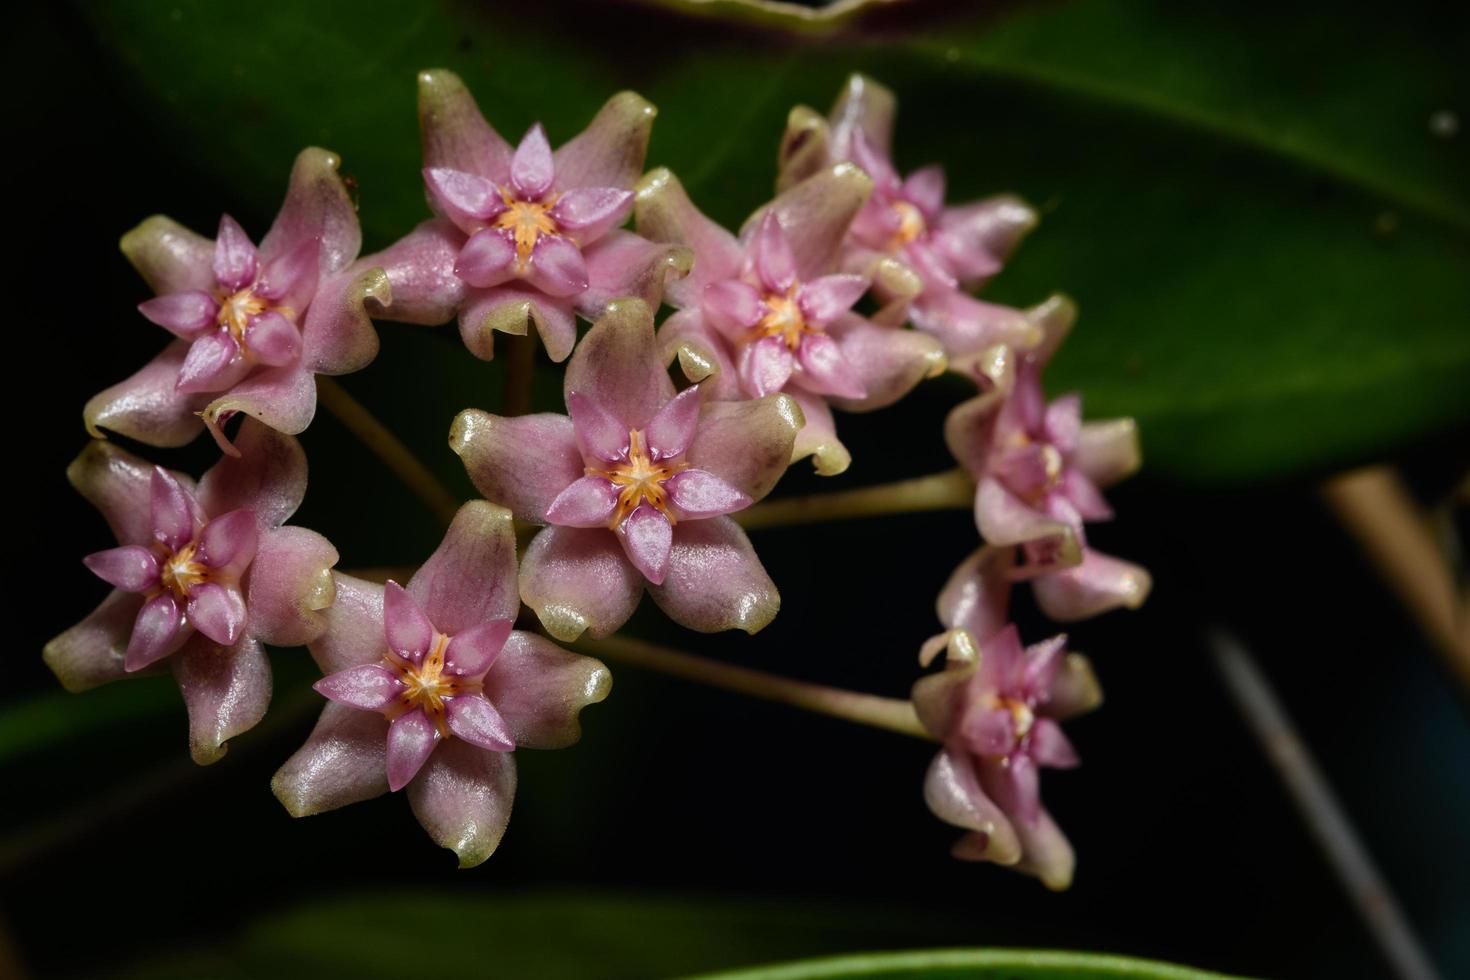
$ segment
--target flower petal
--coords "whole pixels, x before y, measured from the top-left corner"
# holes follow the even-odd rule
[[[332,701],[366,711],[383,711],[393,704],[406,689],[398,674],[379,663],[360,665],[325,676],[313,685],[313,689]]]
[[[254,511],[242,508],[221,515],[206,523],[200,533],[199,548],[196,554],[196,559],[213,570],[240,573],[256,555],[259,532]]]
[[[389,649],[402,658],[416,664],[420,662],[434,643],[435,625],[424,612],[417,601],[398,583],[391,580],[385,583],[383,603],[384,631]]]
[[[688,275],[693,263],[693,253],[684,246],[649,241],[630,232],[614,229],[583,248],[582,253],[587,266],[588,287],[575,298],[578,313],[590,320],[600,318],[611,301],[624,297],[635,297],[655,308],[662,302],[666,286]]]
[[[353,268],[381,267],[387,279],[387,286],[377,315],[384,319],[426,325],[439,325],[451,319],[464,301],[467,285],[453,270],[467,239],[465,234],[446,219],[432,219],[422,223],[386,249],[361,259]]]
[[[617,529],[617,536],[629,560],[650,583],[656,585],[663,582],[669,565],[672,529],[669,519],[648,504],[642,504],[634,509]]]
[[[520,571],[520,597],[534,610],[549,634],[565,642],[573,642],[586,630],[599,637],[608,635],[626,622],[638,604],[644,582],[641,574],[629,563],[614,534],[606,530],[550,527],[537,534],[526,550]]]
[[[515,622],[510,617],[487,621],[457,633],[450,640],[445,653],[445,670],[457,676],[472,678],[480,678],[492,667],[505,644]]]
[[[936,610],[941,621],[947,628],[967,630],[976,643],[983,645],[1009,623],[1009,602],[1012,585],[1008,574],[1015,561],[1013,548],[985,546],[973,553],[954,570],[938,597]]]
[[[203,765],[215,762],[225,755],[228,740],[251,729],[264,717],[271,697],[272,685],[270,665],[263,648],[254,638],[245,637],[232,647],[221,648],[202,635],[195,635],[170,662],[188,711],[191,755],[196,763]]]
[[[397,792],[409,783],[424,765],[440,740],[440,734],[434,723],[422,709],[416,708],[394,718],[390,723],[387,741],[387,776],[390,791]]]
[[[565,489],[552,503],[546,513],[547,520],[552,524],[563,526],[589,528],[606,526],[617,507],[620,493],[612,483],[603,477],[588,475],[577,480]]]
[[[509,508],[519,520],[548,524],[547,509],[563,490],[583,475],[584,462],[576,441],[572,420],[566,416],[544,413],[506,418],[467,408],[454,419],[449,438],[450,447],[462,458],[472,482],[484,497]]]
[[[637,234],[653,241],[686,246],[693,253],[693,266],[688,275],[681,280],[668,283],[667,291],[668,301],[680,309],[698,308],[705,287],[710,283],[736,278],[744,255],[743,250],[735,236],[708,218],[694,206],[678,179],[664,167],[650,171],[639,183],[635,208]]]
[[[683,520],[697,520],[730,513],[748,507],[752,502],[751,497],[712,473],[698,468],[688,468],[676,474],[665,485],[671,503]]]
[[[139,304],[138,310],[147,319],[183,339],[192,340],[201,333],[215,326],[219,307],[213,297],[207,292],[199,290],[187,291],[162,295]]]
[[[962,732],[967,746],[974,753],[984,756],[1005,755],[1015,747],[1017,733],[1014,718],[1010,711],[1002,707],[971,712],[967,717]]]
[[[1039,771],[1030,757],[1021,752],[996,759],[983,759],[980,768],[981,785],[1003,810],[1018,824],[1035,821],[1040,810]]]
[[[612,187],[584,187],[563,193],[548,213],[564,232],[573,232],[577,244],[586,244],[596,240],[606,231],[623,223],[631,212],[634,199],[633,191]]]
[[[498,845],[509,819],[516,783],[514,754],[509,752],[489,752],[459,740],[451,739],[432,755],[418,777],[409,785],[408,796],[415,816],[436,843],[456,852],[461,868],[473,867],[487,859]]]
[[[974,286],[994,272],[998,264],[1008,258],[1020,242],[1038,223],[1037,212],[1020,199],[1011,195],[1000,195],[965,206],[944,210],[935,224],[935,242],[963,285]]]
[[[144,602],[138,612],[125,654],[124,667],[130,673],[141,669],[177,651],[189,637],[182,610],[171,593],[163,593]]]
[[[945,421],[944,429],[945,441],[951,453],[967,472],[973,475],[981,474],[986,470],[999,419],[1000,411],[1005,402],[1007,391],[992,390],[965,401],[951,410]]]
[[[767,210],[762,216],[748,248],[748,253],[753,269],[767,292],[785,294],[796,282],[795,262],[792,251],[778,214],[773,210]]]
[[[173,341],[156,357],[128,379],[103,391],[88,401],[82,414],[88,432],[95,438],[104,438],[103,428],[152,446],[170,448],[185,445],[196,437],[203,427],[197,413],[208,402],[208,396],[179,391],[177,382],[190,345],[183,341]]]
[[[179,372],[176,384],[180,394],[214,393],[228,390],[245,377],[251,370],[251,363],[243,356],[238,344],[228,332],[217,330],[201,336],[192,342]]]
[[[674,396],[674,388],[655,345],[652,310],[647,304],[635,299],[623,299],[609,304],[607,311],[581,340],[569,360],[564,379],[564,390],[567,395],[577,392],[591,399],[629,428],[643,428],[658,410]]]
[[[308,147],[300,152],[294,162],[286,195],[275,221],[261,242],[260,255],[267,261],[292,251],[304,242],[316,241],[319,248],[319,270],[322,275],[333,273],[345,267],[356,258],[361,246],[361,234],[355,205],[339,173],[340,159],[335,153],[316,147]]]
[[[200,633],[222,646],[230,646],[240,639],[245,625],[247,613],[244,598],[237,586],[226,586],[218,583],[208,582],[195,587],[191,590],[186,613],[189,621]]]
[[[511,184],[522,200],[539,200],[551,189],[556,175],[551,148],[541,123],[536,123],[528,130],[517,147],[512,158],[510,172]]]
[[[1065,657],[1052,680],[1050,691],[1040,708],[1050,717],[1062,720],[1090,711],[1102,703],[1103,696],[1102,691],[1089,662],[1084,655],[1069,652]]]
[[[486,121],[460,78],[452,72],[439,69],[420,72],[418,76],[418,108],[423,147],[423,158],[425,167],[444,167],[480,175],[504,184],[509,178],[512,149]]]
[[[1029,753],[1038,765],[1054,768],[1073,768],[1080,764],[1080,758],[1058,724],[1049,718],[1039,718],[1034,721],[1030,736]]]
[[[958,750],[947,747],[937,755],[927,771],[924,783],[924,799],[930,810],[941,820],[952,825],[965,828],[983,836],[984,851],[972,851],[968,856],[972,859],[985,859],[1001,865],[1014,864],[1021,856],[1020,843],[1009,819],[982,789],[972,763],[968,757]]]
[[[709,283],[704,289],[699,307],[707,323],[731,338],[736,338],[753,327],[766,315],[768,308],[759,291],[753,286],[741,280],[729,279]]]
[[[796,401],[788,395],[776,394],[757,400],[707,402],[700,413],[697,429],[685,456],[689,465],[713,474],[754,501],[765,497],[775,485],[790,463],[795,440],[804,420]]]
[[[731,358],[732,353],[729,342],[713,330],[697,308],[677,312],[667,318],[659,329],[657,336],[661,359],[667,364],[677,359],[682,373],[691,382],[700,383],[708,400],[743,400],[745,396],[739,385],[738,372]]]
[[[781,337],[771,336],[743,345],[738,354],[739,371],[742,387],[749,396],[757,398],[781,391],[795,370],[796,364],[789,348]]]
[[[560,235],[548,234],[539,237],[533,250],[523,276],[531,285],[554,297],[572,296],[587,290],[589,283],[589,270],[580,250],[571,239]]]
[[[833,274],[820,277],[803,284],[798,294],[798,301],[803,315],[810,324],[820,326],[826,325],[849,311],[868,289],[870,283],[866,276],[850,274]]]
[[[1106,487],[1134,473],[1142,463],[1136,424],[1131,417],[1105,421],[1085,423],[1080,427],[1076,452],[1072,463],[1097,487]]]
[[[321,243],[313,236],[299,242],[296,246],[265,262],[254,287],[255,294],[279,307],[285,307],[298,316],[313,301],[321,274],[320,261]]]
[[[683,626],[703,633],[738,628],[752,634],[765,627],[775,617],[780,605],[780,595],[761,564],[743,530],[726,516],[681,523],[674,530],[667,574],[662,585],[649,586],[649,592],[665,613]]]
[[[937,165],[929,165],[913,172],[902,182],[902,196],[920,209],[927,220],[932,221],[938,216],[944,202],[945,194],[945,174],[943,168]]]
[[[295,361],[301,352],[301,337],[294,324],[278,312],[271,311],[252,318],[244,334],[244,344],[257,361],[265,365],[278,366],[289,364]]]
[[[379,339],[370,317],[381,313],[393,300],[388,277],[382,268],[355,265],[340,273],[324,279],[301,325],[302,364],[309,372],[333,375],[352,373],[365,367],[376,358],[379,348]]]
[[[568,392],[566,399],[578,447],[583,456],[589,459],[597,459],[609,462],[623,460],[630,450],[630,434],[629,427],[602,407],[595,401],[579,392]]]
[[[469,238],[458,255],[454,268],[455,273],[469,285],[482,288],[496,286],[515,277],[517,256],[516,245],[509,231],[493,227],[481,229]]]
[[[114,589],[98,607],[77,624],[49,641],[43,650],[43,659],[67,691],[75,693],[93,688],[125,676],[124,657],[130,635],[144,598],[140,596]]]
[[[801,410],[804,423],[793,445],[791,462],[811,456],[816,474],[823,476],[834,476],[846,471],[852,461],[850,453],[837,437],[832,413],[825,399],[795,387],[789,394]]]
[[[681,455],[688,449],[699,421],[701,406],[701,392],[696,384],[681,392],[659,409],[649,421],[645,431],[648,448],[655,459],[665,459]]]
[[[1041,808],[1033,821],[1015,821],[1015,829],[1023,847],[1023,855],[1015,869],[1038,877],[1046,887],[1054,891],[1061,891],[1070,887],[1075,866],[1075,855],[1069,842],[1046,811]]]
[[[485,360],[493,359],[493,336],[497,332],[524,337],[532,323],[550,360],[557,362],[567,359],[576,341],[576,330],[571,300],[549,296],[526,284],[514,283],[484,290],[472,290],[460,313],[459,324],[461,336],[471,353]]]
[[[333,602],[320,612],[325,629],[308,647],[313,658],[324,674],[330,674],[363,664],[380,662],[386,649],[383,620],[384,586],[334,571]]]
[[[1082,520],[1090,522],[1108,520],[1114,516],[1114,512],[1096,486],[1077,468],[1069,466],[1062,472],[1058,489],[1070,502]]]
[[[1112,557],[1089,548],[1084,550],[1080,564],[1039,576],[1033,583],[1036,599],[1043,612],[1052,619],[1064,622],[1080,620],[1118,608],[1138,609],[1146,599],[1151,588],[1151,575],[1141,566]]]
[[[1025,312],[1011,308],[982,301],[955,290],[928,290],[913,302],[909,310],[910,321],[914,326],[936,336],[943,344],[951,359],[977,354],[997,345],[1005,345],[1015,350],[1026,351],[1033,349],[1044,339],[1044,332]]]
[[[205,513],[218,514],[242,508],[252,510],[261,534],[284,523],[296,510],[304,498],[307,484],[307,465],[304,451],[296,439],[252,419],[246,419],[238,430],[235,446],[240,455],[223,457],[201,477],[197,494],[198,500]]]
[[[851,223],[871,192],[872,180],[859,168],[849,163],[840,163],[824,169],[782,193],[764,209],[747,222],[746,229],[759,227],[753,222],[765,222],[764,213],[773,213],[778,217],[791,251],[796,278],[808,281],[835,271],[839,252]]]
[[[947,362],[942,345],[937,339],[919,331],[879,325],[857,315],[847,315],[829,327],[829,334],[838,342],[855,384],[866,393],[860,400],[840,397],[835,401],[838,407],[848,411],[868,411],[889,406],[905,396],[922,380],[940,375],[945,369]]]
[[[282,433],[294,435],[306,430],[315,415],[316,389],[314,375],[299,364],[259,371],[207,405],[202,413],[206,425],[222,448],[232,456],[237,450],[225,439],[222,430],[223,421],[238,413],[258,420],[266,426]]]
[[[1060,565],[1077,565],[1082,559],[1082,551],[1075,529],[1027,505],[995,479],[984,476],[978,484],[975,506],[976,522],[982,536],[989,544],[1000,546],[1024,544],[1045,548],[1050,556],[1050,562]]]
[[[461,506],[440,544],[408,582],[407,593],[439,631],[453,635],[490,620],[513,618],[519,611],[516,576],[516,547],[511,513],[504,508],[484,501],[470,501]]]
[[[387,792],[385,744],[389,724],[382,716],[343,705],[328,703],[306,741],[276,773],[271,782],[272,791],[293,817],[305,817],[375,797]]]
[[[153,290],[160,295],[196,290],[212,292],[216,285],[212,265],[215,248],[214,242],[161,215],[155,215],[146,219],[121,238],[120,249]]]
[[[263,534],[246,585],[252,635],[270,645],[281,647],[303,646],[318,638],[328,625],[322,611],[333,603],[336,592],[332,569],[340,557],[327,538],[306,528],[288,526],[270,529]]]
[[[511,752],[516,747],[508,725],[489,701],[478,695],[466,695],[449,699],[446,704],[447,724],[454,736],[476,747],[493,752]]]
[[[484,226],[486,220],[506,210],[499,186],[488,178],[463,171],[447,168],[425,168],[422,172],[431,206],[436,213],[442,214],[468,235]]]
[[[177,551],[193,539],[197,524],[202,522],[203,515],[192,487],[186,486],[174,472],[155,466],[151,474],[149,508],[152,537],[171,551]]]
[[[149,548],[139,545],[127,545],[94,553],[85,557],[83,561],[87,568],[108,584],[127,592],[140,593],[148,590],[158,583],[160,568],[157,555]]]
[[[822,333],[805,336],[798,349],[798,356],[802,370],[798,380],[801,385],[818,393],[861,401],[867,394],[857,372],[847,360],[842,349],[833,338]]]
[[[485,694],[506,721],[517,746],[536,749],[564,748],[575,743],[580,737],[578,714],[586,705],[602,701],[610,691],[612,678],[605,665],[595,659],[566,651],[534,633],[513,630],[485,680]]]
[[[228,291],[238,290],[254,281],[259,267],[259,260],[257,250],[239,224],[228,215],[222,215],[216,239],[212,266],[215,280]]]
[[[636,93],[624,90],[612,96],[584,130],[555,151],[555,166],[558,185],[564,189],[587,187],[631,188],[642,173],[646,149],[656,111],[655,107]]]
[[[838,159],[849,158],[852,153],[851,142],[861,133],[873,151],[885,158],[891,157],[892,129],[896,108],[896,99],[891,90],[864,75],[854,73],[848,79],[829,117],[832,124],[831,137],[834,157]]]

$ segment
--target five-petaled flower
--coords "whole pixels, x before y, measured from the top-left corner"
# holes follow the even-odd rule
[[[565,390],[570,417],[547,413],[505,418],[467,409],[454,422],[450,439],[483,495],[506,505],[522,520],[547,525],[527,547],[520,582],[521,595],[553,635],[570,642],[586,630],[603,637],[629,619],[645,587],[672,618],[691,629],[714,631],[738,627],[753,633],[766,625],[778,610],[779,596],[741,529],[727,515],[765,496],[785,470],[802,417],[795,401],[780,393],[745,402],[706,402],[702,384],[677,393],[657,352],[651,310],[632,298],[615,301],[579,344],[566,369]]]
[[[310,424],[316,405],[315,374],[346,374],[363,368],[377,355],[378,340],[363,304],[389,302],[388,283],[381,269],[352,264],[361,243],[355,208],[338,173],[337,156],[313,147],[297,156],[284,204],[258,249],[232,217],[222,217],[217,238],[211,242],[163,216],[150,217],[122,238],[122,251],[159,295],[139,305],[142,314],[177,338],[135,375],[92,398],[83,412],[88,431],[98,437],[105,428],[154,446],[185,445],[206,425],[226,452],[234,452],[221,427],[239,412],[288,434],[298,434]]]
[[[696,209],[675,177],[666,170],[654,170],[639,185],[636,227],[652,239],[688,245],[696,260],[688,277],[668,284],[667,299],[680,309],[659,330],[660,345],[667,361],[677,358],[686,376],[707,388],[707,398],[738,399],[785,391],[801,406],[806,423],[796,442],[794,459],[813,456],[817,472],[830,476],[846,470],[851,456],[837,438],[829,402],[849,411],[867,411],[893,404],[924,378],[942,372],[946,362],[940,344],[929,335],[875,322],[850,310],[871,284],[868,276],[842,271],[838,266],[843,238],[871,191],[871,180],[850,164],[839,164],[814,174],[753,214],[738,239]]]
[[[108,442],[93,441],[67,471],[72,484],[104,513],[121,546],[88,556],[86,565],[115,589],[92,614],[45,646],[44,659],[68,690],[81,691],[168,660],[188,706],[192,756],[202,765],[223,756],[228,739],[253,727],[264,714],[270,697],[271,674],[262,644],[296,646],[315,638],[324,626],[320,611],[333,601],[331,572],[338,554],[321,535],[300,527],[282,526],[300,504],[306,487],[306,459],[296,440],[248,419],[236,440],[241,456],[223,458],[196,484],[186,476],[151,465]]]
[[[541,125],[536,124],[514,150],[485,120],[462,81],[449,71],[433,70],[419,75],[419,100],[427,197],[438,217],[425,222],[393,246],[361,262],[385,268],[394,299],[381,313],[386,318],[432,326],[456,317],[465,344],[478,358],[491,359],[495,331],[523,336],[532,322],[550,359],[564,361],[576,342],[575,314],[594,320],[612,298],[634,294],[657,306],[667,278],[685,275],[691,263],[687,249],[652,243],[619,227],[631,211],[634,185],[640,175],[655,108],[631,91],[613,96],[583,132],[553,153]]]
[[[403,588],[391,581],[384,587],[343,574],[336,575],[337,601],[323,614],[327,628],[309,647],[325,676],[315,687],[330,700],[306,743],[277,771],[271,787],[292,816],[307,816],[404,788],[416,817],[437,843],[456,852],[463,868],[482,863],[496,848],[508,821],[516,784],[514,748],[565,748],[579,739],[579,710],[606,697],[612,677],[598,660],[567,652],[535,634],[511,629],[518,609],[515,536],[510,512],[482,500],[463,504],[438,548]]]
[[[913,690],[913,703],[923,725],[943,746],[926,775],[924,790],[927,805],[941,820],[967,830],[951,851],[957,859],[990,861],[1035,875],[1051,889],[1065,889],[1071,882],[1075,859],[1070,844],[1041,804],[1038,769],[1076,767],[1078,758],[1058,722],[1090,710],[1101,702],[1101,693],[1086,658],[1066,651],[1065,635],[1023,648],[1016,627],[1004,622],[1008,587],[1007,558],[996,549],[982,549],[958,570],[940,597],[940,616],[949,630],[926,644],[920,661],[927,665],[943,648],[946,669],[919,680]]]
[[[1047,404],[1041,389],[1038,365],[1031,359],[1022,359],[1012,390],[995,389],[956,406],[945,422],[945,436],[952,453],[977,480],[974,514],[981,536],[992,545],[1019,550],[1018,565],[1009,572],[1014,578],[1032,578],[1037,600],[1047,615],[1064,622],[1083,618],[1120,606],[1137,609],[1146,598],[1152,581],[1145,569],[1087,547],[1083,524],[1111,518],[1113,512],[1099,490],[1135,472],[1140,460],[1136,426],[1131,418],[1082,423],[1079,395],[1065,395]]]

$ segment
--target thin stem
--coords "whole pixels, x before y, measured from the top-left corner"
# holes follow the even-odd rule
[[[535,342],[528,332],[523,335],[508,335],[505,340],[504,352],[506,367],[503,406],[503,415],[516,416],[529,413],[532,402],[535,355]]]
[[[1465,692],[1470,691],[1470,622],[1447,558],[1435,540],[1427,517],[1421,512],[1399,474],[1389,467],[1375,466],[1345,474],[1327,482],[1321,490],[1326,503],[1363,551],[1430,641]]]
[[[732,515],[744,528],[749,529],[949,509],[967,509],[973,505],[975,482],[960,468],[936,474],[851,490],[824,493],[767,501]]]
[[[933,739],[920,723],[911,702],[845,690],[770,674],[620,636],[612,636],[604,639],[583,638],[577,645],[589,653],[696,682],[858,723],[923,739]]]
[[[337,418],[369,449],[447,526],[459,508],[459,501],[415,455],[405,444],[379,421],[368,409],[355,399],[334,378],[319,376],[317,380],[319,398],[322,405]]]
[[[1209,636],[1212,652],[1230,694],[1289,792],[1296,807],[1396,975],[1407,980],[1434,980],[1436,971],[1393,894],[1316,761],[1299,736],[1271,686],[1247,650],[1231,636],[1218,631]]]

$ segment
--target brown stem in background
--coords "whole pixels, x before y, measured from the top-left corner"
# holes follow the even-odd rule
[[[961,469],[954,469],[931,475],[857,489],[822,493],[766,501],[731,515],[743,528],[751,529],[950,509],[967,509],[973,505],[975,486],[973,479]]]
[[[1321,490],[1325,501],[1420,627],[1464,691],[1470,694],[1470,618],[1466,614],[1465,601],[1458,593],[1449,561],[1432,534],[1429,524],[1398,473],[1387,466],[1375,466],[1347,473],[1328,481]]]
[[[515,416],[527,414],[531,411],[536,348],[534,338],[529,333],[521,335],[509,335],[505,338],[504,353],[506,369],[502,415]]]

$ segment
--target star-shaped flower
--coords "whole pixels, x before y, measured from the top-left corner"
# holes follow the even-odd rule
[[[389,302],[388,281],[380,268],[352,265],[361,243],[356,211],[338,173],[338,157],[314,147],[297,156],[282,209],[257,249],[235,220],[225,215],[213,242],[162,216],[151,217],[122,238],[121,249],[158,295],[138,307],[145,317],[177,337],[161,354],[133,376],[90,399],[83,413],[88,430],[99,438],[105,428],[153,446],[170,447],[186,444],[207,426],[226,452],[235,452],[221,429],[230,417],[242,413],[290,435],[304,431],[315,413],[315,374],[345,374],[361,369],[375,357],[379,343],[363,304]]]
[[[706,401],[702,384],[677,393],[657,351],[651,311],[640,299],[616,300],[577,346],[564,375],[569,417],[548,413],[506,418],[466,409],[455,421],[450,438],[477,487],[489,499],[505,504],[521,520],[549,526],[537,534],[526,551],[520,582],[521,595],[553,635],[570,642],[586,630],[600,637],[616,629],[632,614],[645,587],[676,622],[705,632],[739,627],[753,633],[766,625],[779,608],[779,596],[741,529],[726,515],[766,496],[784,471],[803,417],[794,400],[780,393],[744,402]]]
[[[189,710],[191,751],[201,765],[222,757],[226,740],[253,727],[264,714],[271,694],[271,670],[262,645],[299,646],[315,638],[324,627],[321,611],[334,599],[330,569],[338,554],[319,533],[283,524],[300,505],[306,486],[306,459],[296,440],[248,419],[238,436],[239,457],[224,457],[198,481],[148,463],[108,442],[93,441],[67,471],[72,484],[103,512],[120,546],[88,556],[86,566],[115,589],[92,614],[45,646],[44,659],[68,690],[83,691],[168,660]]]
[[[520,604],[516,591],[516,545],[510,513],[481,500],[462,505],[439,547],[403,588],[391,581],[383,586],[338,573],[336,603],[325,612],[326,629],[309,649],[326,676],[315,687],[330,700],[308,740],[276,773],[271,788],[293,817],[308,816],[404,788],[417,819],[437,843],[456,852],[462,868],[480,864],[495,850],[508,822],[516,785],[514,748],[561,749],[579,740],[579,710],[606,697],[612,677],[600,661],[567,652],[537,635],[512,629]]]

